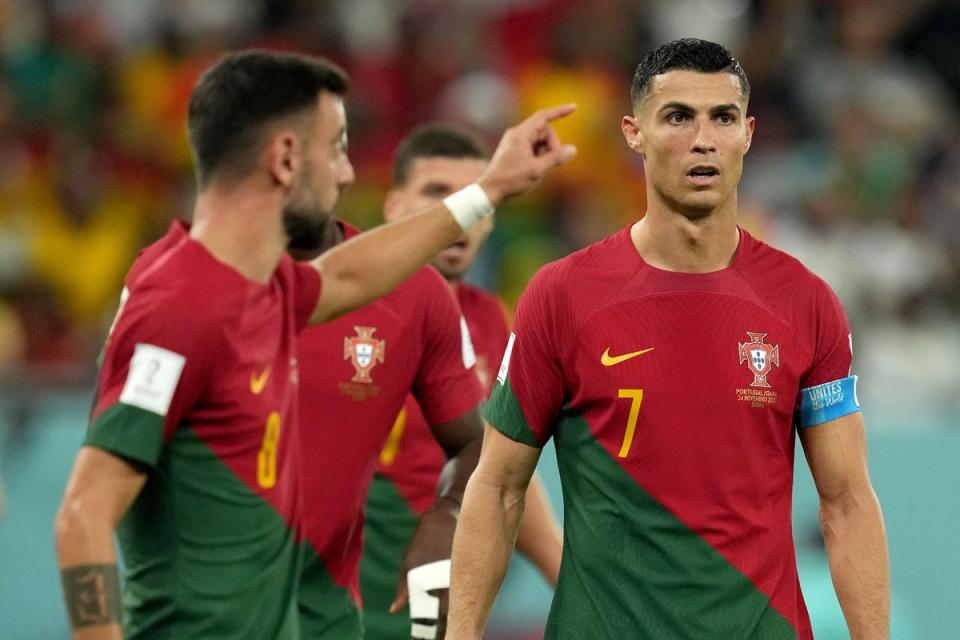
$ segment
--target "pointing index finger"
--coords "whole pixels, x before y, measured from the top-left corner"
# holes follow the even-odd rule
[[[530,119],[535,121],[539,124],[544,124],[566,116],[574,112],[576,108],[576,104],[572,103],[541,109],[534,113]]]

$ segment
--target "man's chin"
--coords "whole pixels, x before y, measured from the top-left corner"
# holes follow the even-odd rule
[[[437,258],[431,263],[440,273],[446,280],[458,280],[463,274],[466,269],[463,269],[459,260],[446,260],[441,258]]]

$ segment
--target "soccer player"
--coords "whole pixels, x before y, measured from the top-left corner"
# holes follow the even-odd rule
[[[532,188],[549,169],[569,159],[575,150],[560,143],[548,122],[572,111],[572,105],[538,112],[504,134],[491,165],[476,183],[421,213],[342,244],[309,264],[295,264],[286,254],[289,247],[317,245],[342,188],[354,178],[346,151],[346,125],[342,98],[348,83],[343,73],[327,61],[290,54],[244,52],[225,56],[201,78],[190,99],[188,123],[199,188],[190,230],[179,224],[140,257],[127,279],[128,291],[106,346],[91,423],[68,484],[56,524],[56,542],[67,609],[76,639],[181,637],[188,638],[295,638],[298,634],[294,592],[301,555],[295,534],[301,507],[295,400],[298,374],[296,332],[306,323],[326,321],[389,292],[508,196]],[[116,528],[124,561],[123,628],[112,534]]]
[[[468,485],[454,544],[449,638],[479,638],[513,543],[525,486],[544,443],[554,437],[564,495],[564,555],[546,632],[547,638],[811,638],[810,626],[798,582],[791,527],[794,440],[798,433],[820,496],[822,526],[836,590],[853,639],[888,637],[889,572],[882,513],[867,474],[863,421],[851,374],[851,336],[843,308],[829,286],[789,256],[762,243],[737,226],[737,186],[755,125],[747,110],[749,86],[740,64],[721,45],[688,38],[661,46],[641,60],[631,86],[632,114],[621,121],[626,142],[644,161],[648,206],[645,217],[618,233],[543,268],[530,282],[518,305],[514,330],[485,413],[488,422],[481,460]]]
[[[401,609],[409,562],[403,561],[414,534],[423,535],[417,523],[435,504],[436,488],[446,461],[443,449],[437,446],[418,397],[411,395],[395,420],[368,493],[365,510],[364,547],[360,573],[364,607],[363,624],[369,640],[410,637],[411,614],[405,607]],[[448,125],[436,124],[418,128],[400,144],[395,157],[392,186],[385,203],[386,219],[393,220],[412,213],[439,200],[478,179],[490,158],[484,144],[469,132]],[[431,261],[455,293],[476,353],[476,372],[488,394],[509,335],[504,309],[496,296],[460,281],[492,229],[492,218],[486,219]],[[532,561],[551,584],[555,584],[560,565],[561,541],[559,530],[543,489],[534,478],[528,489],[516,547]],[[428,637],[432,630],[421,622],[428,617],[416,611],[418,630]],[[448,586],[449,573],[441,574],[440,586]],[[402,596],[397,598],[398,577]],[[447,609],[443,598],[442,617]]]
[[[432,488],[434,494],[420,520],[417,536],[410,546],[413,567],[449,558],[457,513],[468,477],[475,467],[481,444],[482,424],[479,407],[484,395],[475,371],[476,356],[454,296],[436,270],[425,266],[391,293],[332,322],[305,330],[300,336],[300,410],[304,517],[303,526],[307,547],[298,595],[301,630],[305,638],[343,640],[363,638],[359,576],[364,526],[364,503],[378,456],[409,393],[414,393],[430,424],[427,434],[446,461],[447,481]],[[357,235],[358,230],[331,217],[331,246]],[[310,258],[330,248],[323,245],[316,250],[294,254],[301,259]],[[402,637],[411,637],[409,618]]]
[[[439,458],[437,473],[427,479],[426,499],[411,530],[406,532],[388,580],[392,597],[399,574],[406,586],[406,570],[449,559],[456,516],[466,483],[478,457],[482,424],[478,408],[484,394],[475,372],[482,355],[477,354],[451,289],[436,270],[426,266],[387,296],[324,325],[303,331],[299,339],[301,448],[303,455],[304,532],[308,546],[298,597],[303,635],[310,638],[360,638],[367,624],[367,606],[361,623],[358,574],[364,529],[364,502],[380,450],[404,420],[394,421],[411,392],[418,415],[425,418],[422,435]],[[400,156],[416,153],[422,147],[459,150],[468,144],[477,157],[439,163],[441,171],[428,172],[431,196],[399,201],[395,189],[388,198],[387,218],[397,217],[398,205],[412,205],[418,210],[458,190],[445,187],[450,184],[469,185],[479,177],[488,162],[479,144],[455,129],[429,128],[414,134]],[[331,216],[328,244],[294,254],[301,259],[310,259],[359,232]],[[419,622],[415,632],[442,630],[440,610],[428,621]],[[396,637],[411,637],[411,618],[395,616]],[[489,225],[480,223],[464,235],[481,240]],[[555,561],[559,565],[559,540],[556,532]],[[446,469],[446,482],[439,483],[440,469]],[[407,172],[412,157],[400,162]],[[368,638],[383,637],[368,630]],[[405,570],[399,568],[406,553]]]

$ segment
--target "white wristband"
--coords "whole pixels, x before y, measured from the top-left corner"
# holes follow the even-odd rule
[[[446,559],[418,566],[408,571],[407,576],[409,599],[410,615],[412,623],[411,630],[411,637],[424,640],[435,640],[437,633],[437,627],[439,615],[439,598],[429,592],[438,589],[450,589],[450,580],[451,560]]]
[[[495,207],[483,189],[478,183],[473,183],[446,197],[443,201],[444,205],[449,209],[454,218],[464,231],[469,230],[477,221],[488,216],[493,213]]]

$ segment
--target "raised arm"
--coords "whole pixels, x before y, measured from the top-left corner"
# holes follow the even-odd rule
[[[119,581],[113,537],[114,530],[141,490],[147,475],[117,456],[97,448],[84,446],[78,454],[55,524],[56,545],[66,608],[71,624],[74,640],[122,639]]]
[[[517,535],[516,548],[534,564],[551,586],[556,586],[559,574],[562,552],[562,535],[548,498],[538,475],[534,475],[528,485],[525,501],[525,508],[522,514]]]
[[[575,154],[575,148],[561,143],[550,123],[573,112],[574,105],[565,105],[539,111],[505,132],[487,168],[478,181],[482,193],[473,192],[473,197],[453,211],[445,203],[438,203],[417,214],[405,217],[359,235],[322,254],[312,262],[323,277],[323,289],[311,319],[312,324],[329,320],[382,296],[400,284],[444,248],[458,239],[475,220],[492,212],[505,198],[523,193],[535,187],[551,169],[570,160]]]
[[[862,413],[856,412],[800,431],[801,442],[820,498],[820,518],[833,582],[852,640],[889,639],[890,582],[886,536],[880,506],[868,476],[865,436]]]
[[[481,638],[493,601],[505,575],[515,542],[528,486],[540,455],[540,449],[513,441],[487,423],[480,460],[468,484],[453,545],[448,638],[459,640]]]

